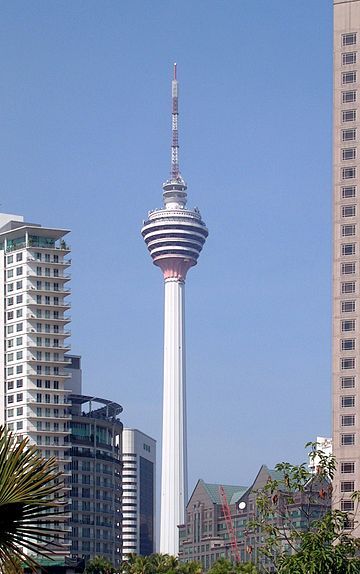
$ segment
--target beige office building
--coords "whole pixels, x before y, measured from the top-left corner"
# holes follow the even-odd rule
[[[357,511],[351,498],[354,491],[360,489],[360,389],[360,263],[359,259],[360,249],[360,145],[360,65],[360,0],[334,0],[334,52],[333,153],[334,216],[333,243],[334,251],[333,274],[333,451],[338,463],[337,473],[335,478],[333,499],[335,507],[347,511]],[[360,535],[358,525],[360,516],[355,516],[355,534]],[[349,529],[353,526],[350,520]]]

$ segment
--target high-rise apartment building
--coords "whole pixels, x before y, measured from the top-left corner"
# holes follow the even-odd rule
[[[61,229],[46,228],[39,225],[25,222],[21,216],[0,213],[0,269],[1,275],[0,290],[3,308],[0,317],[0,332],[5,335],[0,337],[0,358],[2,383],[0,389],[0,422],[6,424],[19,438],[28,437],[31,444],[35,444],[44,457],[56,456],[60,469],[67,475],[69,459],[69,416],[67,406],[67,397],[70,392],[65,383],[70,375],[64,370],[69,361],[65,356],[68,347],[66,341],[69,334],[67,326],[70,320],[66,313],[70,306],[67,300],[70,291],[66,284],[70,278],[66,271],[70,264],[66,258],[70,250],[63,238],[69,231]],[[46,545],[49,550],[59,554],[67,553],[69,541],[62,542],[61,548],[53,546],[50,538]],[[54,534],[53,541],[58,542],[58,534]],[[59,523],[64,520],[63,515],[59,516]]]
[[[333,122],[333,185],[334,189],[333,210],[333,424],[333,452],[337,460],[338,465],[334,483],[333,504],[344,511],[354,511],[354,502],[351,498],[354,491],[360,489],[360,418],[359,414],[360,398],[360,262],[359,258],[360,248],[360,148],[359,144],[360,132],[360,88],[360,0],[334,0],[334,77]]]
[[[147,435],[136,429],[124,428],[123,433],[123,479],[122,483],[123,493],[122,511],[123,515],[123,557],[125,561],[130,553],[146,556],[155,552],[155,516],[156,470],[156,441]]]

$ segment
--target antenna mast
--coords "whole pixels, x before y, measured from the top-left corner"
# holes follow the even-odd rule
[[[178,92],[177,69],[177,65],[178,64],[174,63],[174,73],[172,83],[172,135],[171,158],[171,180],[176,181],[181,179],[179,168],[179,153],[178,130]]]

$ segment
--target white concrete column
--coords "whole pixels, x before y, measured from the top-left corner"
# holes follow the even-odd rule
[[[161,496],[160,552],[172,555],[178,555],[179,547],[179,536],[178,525],[184,523],[185,517],[185,506],[187,502],[187,455],[186,422],[186,381],[185,358],[185,282],[178,278],[166,278],[165,284],[164,341],[164,373],[163,406],[162,461]]]

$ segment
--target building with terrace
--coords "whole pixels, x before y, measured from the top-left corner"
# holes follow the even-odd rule
[[[72,394],[69,398],[71,457],[71,512],[70,516],[71,538],[71,554],[73,558],[82,556],[86,560],[97,555],[104,556],[116,566],[120,563],[122,556],[122,515],[121,511],[122,497],[122,474],[121,470],[122,440],[123,426],[119,418],[123,406],[112,401],[97,397]]]

